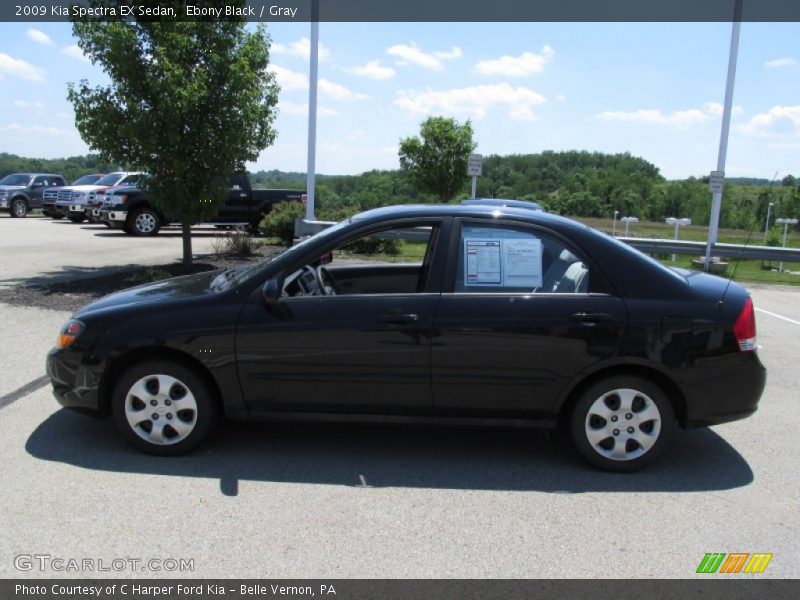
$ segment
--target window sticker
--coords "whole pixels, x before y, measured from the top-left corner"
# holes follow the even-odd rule
[[[501,264],[501,240],[485,240],[469,238],[465,241],[465,258],[464,262],[465,268],[464,281],[466,285],[500,285],[502,281]]]
[[[495,286],[532,289],[543,286],[542,270],[542,240],[535,238],[523,239],[519,238],[497,239],[464,238],[464,285],[469,286]]]
[[[543,283],[542,272],[542,239],[505,239],[503,243],[504,280],[503,285],[509,287],[523,287],[534,288],[541,287]]]

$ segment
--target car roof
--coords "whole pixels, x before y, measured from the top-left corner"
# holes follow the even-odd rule
[[[37,176],[63,177],[61,175],[54,173],[32,172],[20,172],[18,173],[12,173],[8,175]]]
[[[491,206],[483,204],[464,205],[436,204],[407,204],[382,207],[360,213],[352,217],[352,221],[374,220],[378,221],[396,218],[406,218],[443,216],[489,218],[499,219],[505,217],[513,219],[546,225],[552,225],[579,229],[583,231],[591,229],[588,226],[573,220],[546,212],[511,206]]]
[[[507,206],[511,207],[524,208],[531,210],[543,210],[543,207],[538,203],[530,201],[524,201],[515,199],[493,198],[472,198],[460,201],[462,205],[474,205],[499,206],[503,207]]]

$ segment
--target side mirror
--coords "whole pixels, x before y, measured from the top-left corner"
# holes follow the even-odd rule
[[[317,265],[325,265],[330,264],[333,260],[333,253],[329,251],[321,256],[319,258],[316,262]]]
[[[278,281],[276,278],[271,278],[263,284],[261,291],[263,300],[265,304],[273,304],[279,301],[281,297],[282,291]]]

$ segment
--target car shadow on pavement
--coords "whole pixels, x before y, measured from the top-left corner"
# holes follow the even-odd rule
[[[607,492],[687,492],[730,489],[751,484],[754,475],[744,458],[721,437],[709,429],[677,432],[671,448],[659,462],[635,474],[612,474],[591,469],[560,436],[549,438],[537,430],[523,430],[300,423],[225,423],[208,442],[189,455],[173,458],[154,457],[140,453],[125,442],[110,420],[93,419],[62,408],[39,425],[27,439],[26,449],[33,457],[100,471],[219,479],[221,493],[236,497],[240,480],[385,488],[398,487],[480,490],[536,491],[558,493]]]

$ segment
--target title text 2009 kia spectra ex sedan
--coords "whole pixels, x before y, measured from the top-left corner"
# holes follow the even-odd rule
[[[352,419],[377,421],[555,426],[562,422],[570,431],[579,452],[596,467],[627,472],[651,463],[663,452],[674,429],[711,425],[746,417],[755,411],[767,377],[757,355],[753,303],[743,287],[708,274],[668,269],[625,244],[571,220],[520,207],[428,206],[392,206],[363,213],[328,229],[264,263],[221,272],[188,276],[137,287],[101,298],[79,310],[65,326],[46,363],[57,400],[65,406],[111,416],[128,440],[146,452],[171,456],[188,451],[207,437],[219,419]]]

